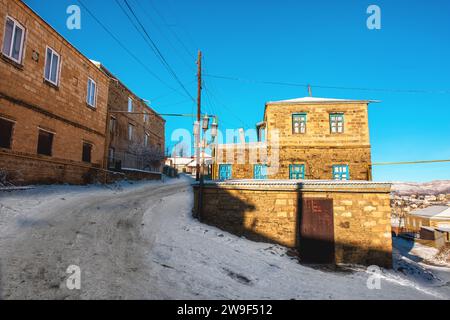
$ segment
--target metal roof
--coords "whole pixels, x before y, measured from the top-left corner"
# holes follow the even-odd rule
[[[410,215],[424,217],[432,218],[436,219],[441,218],[446,219],[450,219],[450,207],[446,206],[433,206],[422,209],[415,210],[410,213]]]
[[[300,98],[290,99],[286,100],[274,101],[267,102],[266,104],[295,104],[316,103],[327,103],[325,102],[334,103],[375,103],[380,101],[372,100],[363,100],[341,99],[330,98],[310,97],[302,97]]]

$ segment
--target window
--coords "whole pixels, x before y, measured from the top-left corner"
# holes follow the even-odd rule
[[[115,133],[116,129],[116,119],[115,117],[111,117],[110,120],[110,125],[109,123],[110,129],[110,133]]]
[[[219,180],[228,180],[232,179],[232,165],[228,164],[220,164],[219,167]]]
[[[52,147],[54,136],[55,135],[51,133],[46,131],[40,130],[39,129],[38,144],[37,152],[39,155],[52,156]]]
[[[87,163],[91,163],[92,145],[92,144],[84,142],[83,144],[82,157],[82,161]]]
[[[128,100],[128,112],[133,112],[133,102],[132,98],[129,97]]]
[[[258,141],[261,142],[266,142],[266,128],[264,127],[260,127],[258,130]]]
[[[304,179],[305,177],[305,165],[290,165],[289,170],[289,178],[292,180]]]
[[[23,50],[24,44],[25,34],[25,30],[23,26],[22,26],[16,21],[10,17],[7,17],[6,20],[2,51],[5,56],[20,64],[22,63]]]
[[[129,124],[128,127],[128,140],[131,141],[133,140],[134,128],[135,127],[131,124]]]
[[[96,82],[93,80],[89,78],[88,77],[87,96],[87,104],[90,106],[95,108],[96,106],[96,93],[97,95],[96,88]]]
[[[331,133],[343,133],[344,131],[344,114],[330,114],[330,121]]]
[[[144,138],[144,146],[146,147],[148,146],[149,138],[149,134],[147,133],[145,133]]]
[[[59,81],[60,61],[60,55],[55,51],[49,47],[47,47],[46,53],[45,70],[44,74],[45,80],[46,80],[53,84],[57,86]]]
[[[0,118],[0,148],[11,149],[12,141],[12,136],[14,125],[14,123],[10,121]]]
[[[348,180],[350,179],[349,166],[347,165],[334,165],[333,168],[333,176],[334,180]]]
[[[305,134],[306,132],[307,114],[303,113],[301,114],[295,114],[292,116],[293,128],[293,133],[296,134]]]
[[[144,121],[146,124],[149,120],[149,116],[148,112],[144,111]]]
[[[267,165],[259,165],[259,164],[254,166],[254,179],[267,179]]]

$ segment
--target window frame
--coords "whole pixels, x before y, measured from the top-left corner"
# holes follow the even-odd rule
[[[301,134],[305,134],[307,133],[307,129],[308,115],[306,112],[299,112],[297,113],[293,113],[292,116],[292,133],[295,135]],[[301,118],[305,120],[303,121],[298,122],[300,123],[299,128],[300,132],[295,132],[295,117],[303,117]],[[304,132],[301,132],[301,123],[303,123],[304,121]]]
[[[1,147],[0,145],[0,149],[12,150],[13,146],[13,139],[16,122],[12,120],[6,118],[0,117],[0,121],[2,121],[9,122],[11,125],[10,137],[9,142],[9,147]]]
[[[128,113],[132,113],[134,109],[133,101],[134,101],[132,97],[128,97],[128,103],[127,107]]]
[[[144,134],[144,146],[147,147],[149,146],[150,134],[146,132]]]
[[[332,176],[333,180],[338,181],[349,181],[350,179],[350,169],[348,164],[338,164],[332,166]],[[346,168],[346,171],[344,172],[336,172],[336,170],[334,170],[338,168]],[[340,176],[339,177],[339,179],[336,178],[336,175]],[[343,177],[345,174],[346,179],[343,179]]]
[[[133,124],[129,123],[128,124],[128,141],[133,141],[134,135],[134,130],[135,126]],[[131,128],[131,132],[130,130]]]
[[[61,55],[55,50],[51,47],[50,46],[46,46],[45,54],[44,75],[44,80],[58,87],[60,82],[61,65],[62,65]],[[50,71],[49,78],[51,78],[51,75],[53,63],[53,57],[55,54],[58,58],[58,64],[56,78],[56,82],[53,82],[51,79],[47,79],[46,74],[46,69],[48,58],[48,51],[50,50],[52,54],[51,56],[50,69]]]
[[[332,134],[341,134],[345,133],[345,114],[343,113],[335,112],[329,114],[330,132]],[[333,121],[332,118],[335,117],[342,117],[342,131],[339,131],[339,121]],[[336,125],[336,132],[333,132],[333,126],[334,122]]]
[[[231,180],[233,175],[233,165],[231,164],[219,164],[219,169],[218,174],[219,172],[218,179],[222,181]],[[229,176],[226,177],[226,179],[221,179],[222,168],[227,168],[227,176],[229,172]]]
[[[113,116],[110,116],[109,123],[109,128],[110,134],[114,134],[116,132],[117,126],[117,118]]]
[[[89,142],[85,141],[83,141],[82,144],[82,159],[81,159],[83,163],[92,163],[92,158],[93,144]],[[85,160],[85,146],[89,146],[89,161]]]
[[[7,58],[21,65],[23,64],[23,58],[25,49],[26,29],[19,21],[12,17],[6,14],[4,28],[3,40],[1,48],[1,54]],[[12,55],[12,53],[14,46],[14,40],[16,32],[16,27],[20,27],[18,28],[22,30],[22,35],[21,44],[19,52],[19,59],[15,59]],[[6,28],[8,20],[8,19],[12,21],[13,23],[13,31],[11,37],[11,46],[9,49],[9,54],[5,54],[4,52],[4,48],[6,37]]]
[[[38,133],[37,150],[37,154],[41,156],[45,156],[52,157],[53,155],[53,147],[54,143],[55,133],[44,129],[39,127],[38,129]],[[49,154],[39,153],[39,141],[40,133],[43,132],[51,135],[52,137],[52,138],[50,146],[50,150]]]
[[[256,180],[267,180],[268,178],[268,165],[266,164],[255,164],[253,167],[253,179]],[[259,177],[256,176],[256,168],[259,167],[261,168],[261,176]],[[263,175],[262,170],[263,169],[265,169],[265,173]]]
[[[87,97],[86,101],[88,105],[89,106],[95,109],[96,109],[97,97],[97,85],[96,81],[89,77],[88,78],[87,96]],[[94,86],[94,94],[93,98],[94,100],[92,105],[90,102],[90,91],[91,85],[90,87],[91,82]]]
[[[292,180],[304,180],[305,178],[305,174],[306,168],[305,164],[290,164],[289,167],[289,179]],[[293,171],[294,168],[302,168],[300,172],[298,173]],[[294,174],[300,174],[301,176],[301,178],[294,177],[293,178]]]

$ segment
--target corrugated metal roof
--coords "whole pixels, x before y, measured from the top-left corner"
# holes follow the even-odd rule
[[[450,219],[450,207],[446,206],[433,206],[422,209],[415,210],[410,213],[410,215],[423,217],[438,218]]]

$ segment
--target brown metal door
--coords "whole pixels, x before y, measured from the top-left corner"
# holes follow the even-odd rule
[[[299,219],[300,225],[299,246],[301,261],[306,263],[327,264],[335,264],[334,224],[333,213],[333,199],[303,199],[302,204],[301,213]]]

